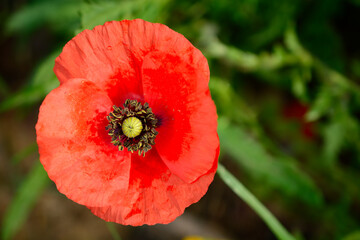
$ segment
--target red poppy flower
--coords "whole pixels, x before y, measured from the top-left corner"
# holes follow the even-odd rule
[[[284,107],[283,112],[285,119],[290,120],[294,120],[300,123],[300,129],[303,136],[308,140],[314,140],[316,137],[315,126],[314,122],[308,122],[305,118],[305,116],[309,110],[309,107],[306,105],[297,101],[291,101]]]
[[[138,19],[130,21],[109,22],[92,30],[85,30],[68,42],[60,55],[56,60],[54,70],[60,82],[60,86],[51,92],[45,99],[40,109],[39,118],[36,128],[41,161],[50,178],[56,183],[58,190],[77,203],[85,205],[96,215],[108,221],[131,225],[169,223],[182,213],[186,207],[200,199],[205,193],[215,174],[219,152],[216,110],[208,89],[209,71],[206,59],[193,45],[180,34],[161,24],[154,24]]]

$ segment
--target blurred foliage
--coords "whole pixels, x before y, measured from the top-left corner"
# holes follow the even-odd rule
[[[249,172],[258,182],[262,182],[265,187],[277,189],[290,197],[296,197],[310,205],[319,206],[322,201],[320,191],[316,188],[314,184],[299,168],[294,161],[280,156],[273,157],[266,152],[263,145],[255,140],[250,136],[240,127],[229,123],[225,119],[221,118],[219,121],[219,128],[218,128],[223,150],[230,155],[231,155],[235,162],[239,163],[243,170]]]
[[[9,97],[0,103],[0,112],[10,109],[26,105],[32,105],[38,102],[43,99],[46,94],[59,85],[59,83],[53,71],[54,62],[56,57],[60,54],[60,51],[56,51],[52,54],[42,62],[39,65],[36,69],[33,75],[27,85],[18,92]]]
[[[13,200],[4,217],[2,229],[1,238],[5,240],[11,239],[18,229],[19,229],[26,219],[29,212],[32,208],[42,191],[50,181],[40,162],[37,162],[27,177],[23,181],[21,185],[18,190],[17,194]]]
[[[40,30],[45,29],[56,38],[47,57],[38,62],[30,77],[20,90],[13,93],[7,83],[12,81],[0,73],[0,108],[0,112],[37,105],[58,83],[52,70],[55,58],[60,52],[59,48],[83,29],[90,29],[107,21],[140,18],[154,22],[160,22],[181,33],[203,52],[208,59],[211,71],[210,88],[219,113],[219,133],[224,164],[234,166],[233,171],[262,201],[276,203],[278,208],[291,212],[293,217],[287,225],[294,231],[300,228],[299,239],[359,239],[360,215],[359,169],[360,165],[360,34],[356,21],[360,13],[360,0],[310,1],[290,0],[222,0],[179,1],[159,0],[106,0],[31,0],[9,15],[4,23],[5,33],[19,42],[27,41]],[[4,234],[9,237],[20,227],[34,201],[48,181],[36,165],[34,169],[21,185],[3,221]],[[21,158],[36,148],[30,146],[19,153],[14,159]],[[30,194],[25,188],[35,189]],[[290,222],[297,222],[295,227]]]
[[[218,166],[217,173],[228,187],[245,202],[257,213],[268,226],[274,234],[280,240],[296,240],[281,224],[271,213],[256,197],[237,179],[220,163]]]

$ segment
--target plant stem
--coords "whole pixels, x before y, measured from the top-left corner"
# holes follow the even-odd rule
[[[106,222],[106,224],[114,240],[121,240],[121,238],[114,225],[114,223],[108,222]]]
[[[221,178],[229,188],[245,202],[259,215],[277,237],[278,239],[283,240],[296,240],[281,224],[263,204],[238,180],[226,169],[223,165],[219,164],[217,172]]]

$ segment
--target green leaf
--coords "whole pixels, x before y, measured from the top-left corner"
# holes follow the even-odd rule
[[[39,65],[34,74],[31,80],[29,85],[25,87],[18,92],[8,98],[4,101],[0,103],[0,113],[10,109],[26,105],[32,104],[43,99],[51,90],[57,87],[59,83],[53,71],[54,64],[55,58],[59,55],[60,51],[58,50],[52,54]]]
[[[309,112],[305,116],[307,121],[314,121],[325,115],[327,113],[332,109],[331,107],[333,103],[333,94],[329,88],[325,87],[323,87],[318,94]]]
[[[295,72],[292,76],[292,88],[293,92],[298,98],[303,99],[305,98],[306,90],[305,82],[298,72]]]
[[[26,178],[22,183],[9,207],[8,208],[4,216],[1,236],[3,240],[11,239],[15,234],[21,227],[26,220],[33,206],[37,200],[44,189],[50,181],[40,162],[37,162],[31,171]]]
[[[309,68],[302,67],[304,68],[297,69],[292,71],[291,77],[292,81],[292,90],[295,96],[303,101],[306,101],[307,97],[307,91],[306,86],[307,82],[311,80],[311,72]]]
[[[221,145],[223,150],[233,157],[234,161],[240,165],[243,170],[247,172],[256,180],[274,189],[276,189],[289,196],[295,197],[310,205],[316,206],[320,206],[322,202],[322,195],[313,182],[305,173],[301,171],[294,161],[290,161],[289,159],[280,157],[276,158],[269,154],[262,145],[244,131],[241,127],[231,124],[224,118],[220,118],[218,122],[219,124],[218,129]]]
[[[344,128],[342,124],[338,122],[334,122],[328,125],[327,125],[325,129],[324,130],[324,160],[327,166],[333,166],[336,162],[337,157],[343,145],[345,134]]]

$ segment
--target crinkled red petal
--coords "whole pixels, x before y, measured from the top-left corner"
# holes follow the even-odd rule
[[[193,203],[197,202],[206,192],[213,179],[217,166],[217,162],[214,162],[210,170],[196,181],[192,183],[186,183],[176,175],[172,173],[160,158],[156,150],[151,150],[144,158],[136,155],[132,155],[132,164],[130,172],[130,178],[129,187],[126,191],[113,196],[118,203],[102,207],[89,207],[94,214],[107,221],[115,222],[126,225],[131,225],[136,226],[146,224],[151,225],[159,223],[167,224],[183,213],[184,209]],[[219,148],[215,151],[219,152]]]
[[[118,151],[117,147],[111,144],[105,128],[108,123],[106,117],[112,109],[112,102],[104,91],[100,89],[91,82],[84,79],[73,79],[62,84],[47,96],[41,106],[37,126],[36,124],[37,139],[40,155],[40,160],[51,179],[55,182],[58,189],[69,198],[81,204],[92,206],[106,206],[110,204],[112,198],[128,188],[131,159],[129,151]]]
[[[219,145],[219,141],[217,133],[217,117],[215,105],[211,99],[210,93],[208,87],[209,75],[209,71],[206,59],[198,50],[190,46],[175,54],[157,51],[151,53],[146,56],[142,67],[143,79],[143,88],[145,101],[149,103],[153,110],[160,120],[160,127],[156,129],[159,133],[155,140],[156,147],[161,157],[170,170],[187,182],[191,182],[208,172],[218,158],[216,150]]]
[[[150,52],[154,50],[171,51],[176,51],[177,48],[181,48],[184,41],[188,41],[182,35],[175,32],[164,25],[150,23],[140,19],[129,21],[128,20],[108,22],[101,26],[97,26],[92,30],[86,30],[80,33],[65,45],[62,52],[55,62],[54,70],[60,82],[65,82],[73,78],[85,78],[96,83],[98,87],[107,91],[114,104],[121,106],[127,98],[142,100],[141,69],[143,58]]]

